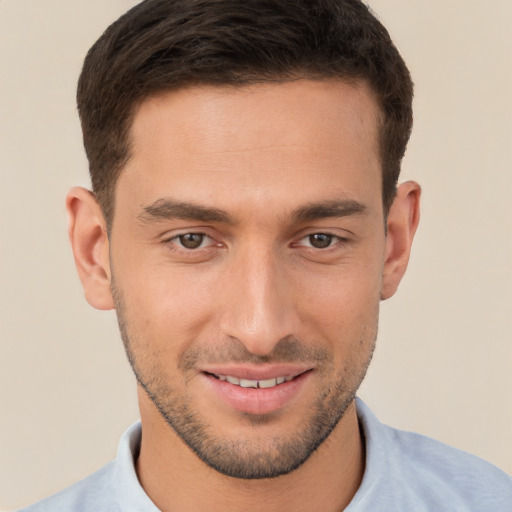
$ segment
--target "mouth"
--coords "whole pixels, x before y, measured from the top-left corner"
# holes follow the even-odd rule
[[[238,368],[210,369],[201,371],[205,383],[218,399],[230,408],[240,412],[258,415],[276,412],[295,403],[303,393],[303,389],[307,387],[313,372],[313,368],[269,368],[265,369],[257,368]]]
[[[231,375],[218,374],[207,372],[204,373],[221,381],[225,381],[231,384],[245,388],[254,388],[269,389],[287,382],[291,381],[306,372],[295,375],[279,376],[275,378],[263,379],[259,380],[255,379],[249,379],[241,378]]]

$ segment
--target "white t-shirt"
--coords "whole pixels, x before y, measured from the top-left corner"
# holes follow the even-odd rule
[[[479,458],[420,435],[402,431],[381,424],[370,410],[361,400],[357,399],[358,418],[364,434],[366,446],[366,463],[364,476],[360,487],[345,512],[512,512],[512,478],[497,468]],[[141,425],[138,421],[128,429],[120,440],[117,457],[97,472],[67,489],[28,508],[24,512],[158,512],[157,508],[140,485],[135,471],[134,460],[139,450],[141,435]]]

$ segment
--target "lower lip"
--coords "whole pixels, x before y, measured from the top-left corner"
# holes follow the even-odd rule
[[[208,386],[228,405],[241,412],[258,415],[267,414],[274,412],[284,407],[295,399],[311,375],[311,371],[308,371],[289,381],[270,388],[244,388],[240,386],[231,384],[229,382],[220,380],[207,374],[203,375]]]

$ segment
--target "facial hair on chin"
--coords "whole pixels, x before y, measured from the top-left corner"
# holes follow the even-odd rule
[[[183,374],[194,371],[199,363],[248,363],[253,364],[293,362],[307,362],[320,369],[322,374],[322,387],[300,429],[283,438],[267,439],[265,446],[250,439],[226,439],[219,435],[182,392],[168,382],[165,371],[157,355],[149,351],[152,345],[130,329],[127,311],[120,291],[112,283],[112,289],[120,331],[128,358],[137,380],[166,422],[184,443],[209,467],[227,476],[242,479],[255,479],[272,478],[289,473],[302,465],[326,439],[342,418],[354,398],[371,360],[376,336],[376,325],[368,339],[355,343],[360,348],[368,346],[365,360],[358,369],[352,368],[336,372],[332,355],[326,349],[317,347],[312,348],[296,339],[288,337],[277,343],[272,353],[264,356],[252,354],[237,340],[229,340],[219,346],[197,346],[193,344],[179,356],[178,369]],[[262,415],[244,415],[254,427],[273,422],[277,413]]]

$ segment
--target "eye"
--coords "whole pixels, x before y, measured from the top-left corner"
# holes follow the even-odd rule
[[[192,250],[202,248],[211,243],[211,238],[203,233],[187,233],[176,236],[170,240],[183,248],[188,250]]]
[[[341,240],[340,237],[326,233],[315,233],[309,235],[305,237],[300,241],[300,245],[317,249],[325,249],[330,247]]]

